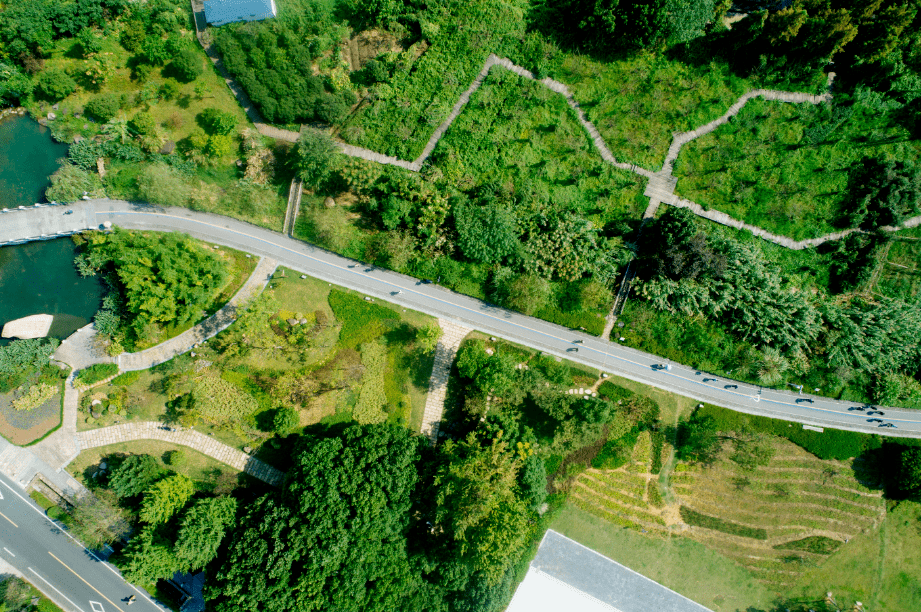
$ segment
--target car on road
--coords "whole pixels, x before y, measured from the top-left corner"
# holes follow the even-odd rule
[[[898,428],[897,427],[895,424],[891,423],[883,423],[878,426],[879,427],[894,428]]]
[[[725,385],[724,389],[738,389],[738,385],[733,384],[732,384]]]
[[[849,411],[863,411],[866,409],[862,406],[853,406],[848,408]]]
[[[415,284],[420,285],[432,284],[433,282],[432,280],[428,279],[421,279]]]
[[[877,410],[872,410],[865,413],[868,415],[878,415],[883,416],[884,414],[884,412]]]
[[[810,398],[801,398],[799,399],[795,399],[796,403],[809,403],[811,404],[815,402]]]
[[[883,422],[882,419],[874,418],[870,418],[872,419],[867,419],[867,422],[872,423],[881,423]]]
[[[68,210],[62,214],[66,215],[70,215],[73,214],[73,210]]]

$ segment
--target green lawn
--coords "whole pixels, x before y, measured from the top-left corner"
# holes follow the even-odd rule
[[[662,536],[638,533],[632,529],[617,527],[568,503],[551,524],[551,528],[699,603],[717,612],[744,610],[750,607],[768,610],[774,595],[745,570],[726,558],[699,543],[677,535]]]

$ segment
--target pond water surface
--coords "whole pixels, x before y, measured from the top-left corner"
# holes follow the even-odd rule
[[[81,278],[73,264],[76,248],[69,237],[46,241],[39,241],[21,245],[0,247],[0,327],[9,321],[35,314],[52,314],[54,319],[49,335],[62,340],[89,322],[100,305],[105,288],[97,277]],[[51,140],[49,130],[30,119],[18,117],[0,122],[0,208],[12,208],[44,201],[43,193],[48,184],[48,176],[58,168],[58,159],[66,155],[67,147]],[[8,344],[9,339],[0,339],[0,345]]]

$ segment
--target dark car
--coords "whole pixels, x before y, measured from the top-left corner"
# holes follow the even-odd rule
[[[69,215],[73,214],[73,210],[68,210],[63,214],[65,215]]]
[[[897,428],[897,426],[892,423],[883,423],[878,426],[878,427]]]
[[[876,410],[874,411],[871,410],[866,413],[868,415],[878,415],[883,416],[884,414],[884,412]]]
[[[725,385],[724,389],[738,389],[738,385],[732,384],[728,384],[730,385]]]
[[[872,423],[882,423],[882,419],[874,418],[870,418],[872,419],[867,419],[867,422]]]
[[[431,284],[434,282],[429,279],[422,279],[417,282],[417,285],[422,285]]]
[[[849,411],[863,411],[866,409],[862,406],[853,406],[848,408]]]

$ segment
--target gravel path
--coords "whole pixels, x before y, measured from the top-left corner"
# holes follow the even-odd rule
[[[443,319],[438,319],[438,323],[444,332],[436,347],[434,364],[429,383],[429,390],[426,401],[421,429],[422,434],[427,436],[434,444],[437,440],[442,417],[448,379],[455,355],[462,341],[472,330]]]

